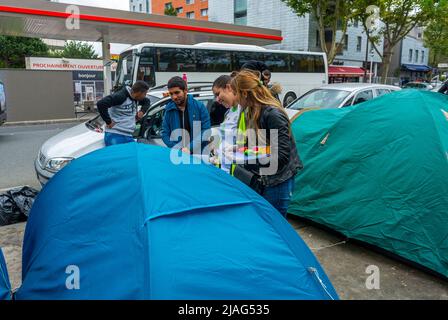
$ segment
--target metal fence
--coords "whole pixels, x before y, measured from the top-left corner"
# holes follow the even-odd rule
[[[400,78],[396,77],[389,77],[385,78],[385,81],[383,81],[383,77],[372,77],[372,83],[379,84],[383,84],[399,86],[401,85]],[[370,79],[367,79],[367,83],[369,80]]]

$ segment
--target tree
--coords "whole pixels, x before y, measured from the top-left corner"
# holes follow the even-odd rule
[[[353,2],[356,0],[281,0],[286,4],[300,17],[309,14],[317,22],[320,41],[321,50],[327,54],[327,58],[329,65],[333,62],[338,52],[344,44],[346,31],[350,22],[356,19],[355,10],[353,10]],[[341,31],[341,36],[337,40],[337,31]],[[326,40],[330,40],[328,44]],[[327,33],[329,36],[325,37]]]
[[[416,26],[423,27],[431,20],[441,3],[447,0],[355,0],[354,7],[357,11],[357,15],[362,23],[365,31],[369,40],[377,54],[382,58],[382,75],[384,83],[389,74],[390,64],[396,47]],[[372,22],[372,12],[365,9],[372,5],[378,7],[380,24],[375,28],[371,27],[370,22]],[[384,39],[384,49],[382,54],[379,47],[380,39]]]
[[[97,59],[98,57],[94,50],[93,45],[83,42],[75,41],[66,42],[63,50],[54,52],[49,55],[52,57],[59,57],[79,59]]]
[[[169,5],[166,9],[165,7],[164,13],[165,15],[170,16],[177,16],[177,11],[174,7],[170,6]]]
[[[48,51],[48,46],[40,39],[34,38],[30,38],[11,36],[0,36],[0,67],[7,68],[25,68],[25,57],[30,56],[45,56]]]
[[[441,62],[445,62],[448,54],[448,6],[446,3],[442,3],[434,16],[430,21],[424,31],[424,43],[426,47],[430,49],[429,60],[429,64],[435,67]]]

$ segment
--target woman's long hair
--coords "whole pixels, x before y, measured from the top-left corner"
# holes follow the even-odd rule
[[[258,133],[259,128],[259,121],[263,106],[272,106],[279,109],[287,118],[289,118],[278,100],[272,96],[270,91],[262,82],[254,72],[246,70],[242,70],[231,80],[231,87],[237,97],[238,101],[244,100],[246,105],[243,108],[246,113],[246,117],[249,122],[249,127],[254,126]]]

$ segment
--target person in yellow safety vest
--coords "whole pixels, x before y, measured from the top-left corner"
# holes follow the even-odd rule
[[[222,104],[228,109],[223,122],[220,127],[221,142],[217,148],[217,156],[210,160],[217,166],[228,173],[233,174],[233,168],[232,159],[227,159],[225,156],[226,150],[232,150],[238,143],[237,133],[245,124],[244,114],[241,111],[241,107],[236,102],[236,97],[231,89],[230,84],[232,77],[227,75],[223,75],[216,79],[213,85],[212,89],[218,103]]]
[[[290,120],[280,103],[263,84],[259,77],[251,71],[242,70],[232,80],[230,85],[239,105],[244,109],[244,126],[241,121],[239,127],[243,138],[237,138],[241,144],[247,135],[250,141],[254,133],[257,142],[267,146],[269,152],[269,165],[267,166],[263,163],[237,165],[234,176],[247,184],[262,196],[282,214],[286,217],[289,203],[294,189],[294,177],[303,166],[297,151],[296,143],[292,133]]]

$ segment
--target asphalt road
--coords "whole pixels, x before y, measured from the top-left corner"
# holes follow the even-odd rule
[[[36,177],[34,169],[34,161],[42,144],[49,138],[66,129],[79,124],[77,123],[69,123],[67,124],[35,125],[30,126],[0,127],[0,190],[25,185],[38,189],[40,189],[40,185]]]

